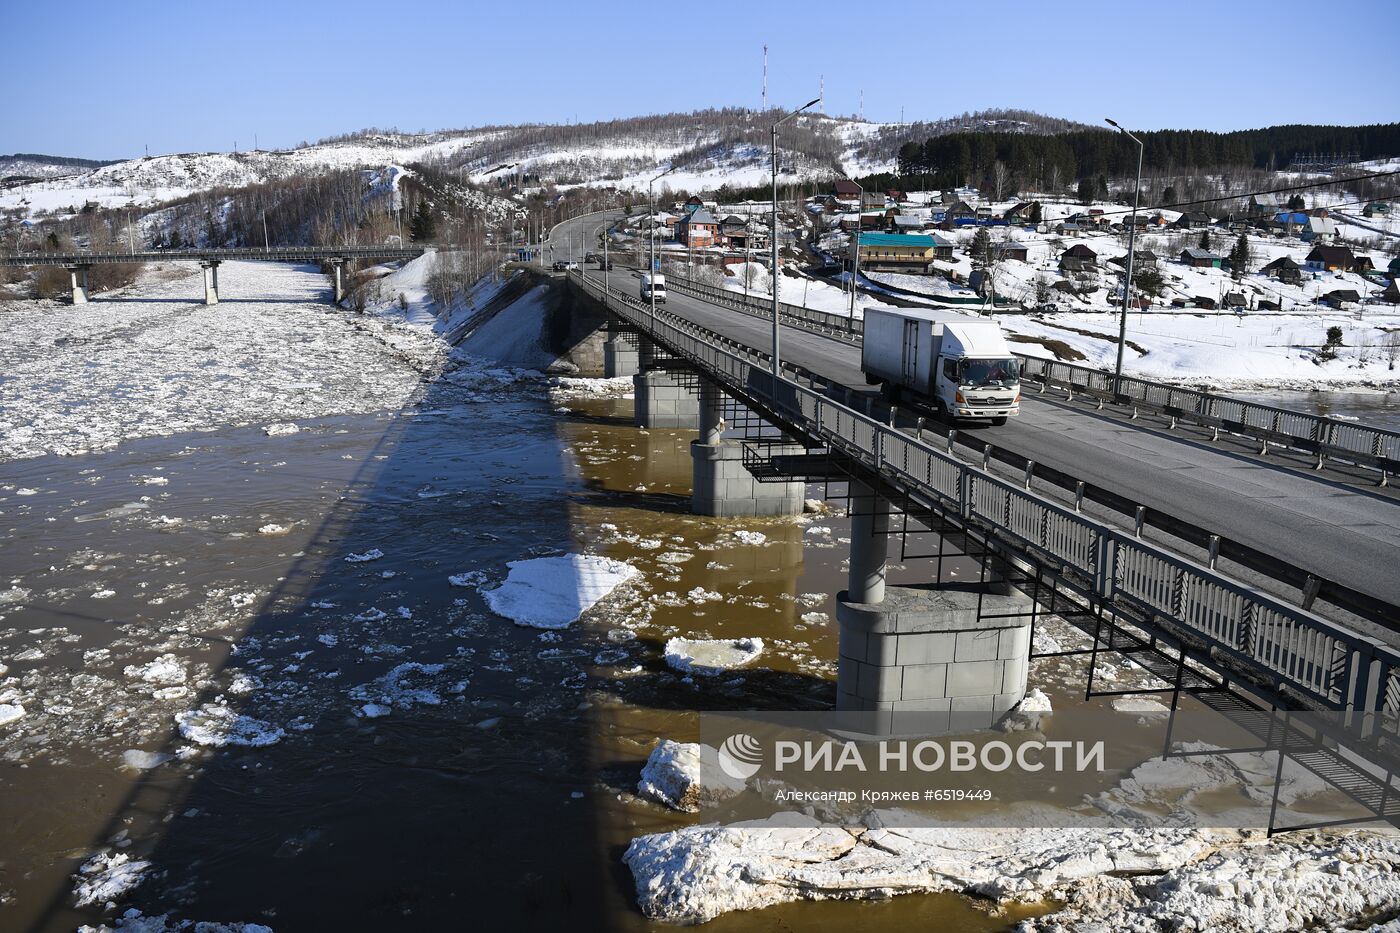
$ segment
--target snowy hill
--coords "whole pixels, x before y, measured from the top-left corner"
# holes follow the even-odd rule
[[[586,124],[492,127],[414,134],[369,130],[284,150],[168,154],[110,163],[60,164],[82,160],[37,161],[37,157],[10,157],[14,166],[0,159],[0,177],[13,174],[43,179],[0,189],[0,209],[20,210],[24,215],[73,212],[90,202],[109,208],[146,207],[218,188],[233,188],[333,170],[430,163],[479,184],[518,184],[522,187],[596,185],[643,189],[647,180],[671,165],[678,169],[666,182],[671,189],[697,190],[761,184],[769,177],[768,130],[771,115],[741,108],[639,117]],[[892,169],[899,142],[934,126],[967,127],[968,115],[933,124],[885,124],[821,115],[804,115],[785,126],[780,138],[782,178],[828,179],[839,173],[858,174]],[[1024,120],[978,114],[979,128],[997,127],[1020,132],[1048,131],[1065,123],[1042,117],[1043,127]]]
[[[17,153],[9,155],[0,155],[0,186],[19,180],[58,178],[80,174],[88,170],[100,167],[108,163],[96,160],[53,156],[31,153]]]

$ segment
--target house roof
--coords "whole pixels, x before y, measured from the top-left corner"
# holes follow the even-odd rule
[[[1026,245],[1016,241],[1007,241],[996,246],[1000,251],[1025,251],[1029,248]]]
[[[1317,262],[1327,265],[1351,265],[1354,261],[1354,257],[1350,248],[1345,246],[1327,245],[1318,245],[1313,248],[1305,258],[1305,262]]]
[[[1222,260],[1223,257],[1209,250],[1202,249],[1197,247],[1191,247],[1183,250],[1183,255],[1196,260]]]
[[[703,224],[716,224],[717,222],[713,216],[706,208],[699,208],[688,216],[681,218],[682,222],[688,225]]]
[[[1350,289],[1340,289],[1327,293],[1324,297],[1325,300],[1329,300],[1343,302],[1359,302],[1360,296],[1356,290]]]
[[[1278,258],[1264,266],[1261,271],[1268,271],[1276,269],[1291,269],[1300,270],[1301,266],[1289,256],[1285,255]]]
[[[1307,224],[1310,230],[1315,233],[1323,233],[1334,234],[1336,231],[1335,223],[1331,218],[1314,216],[1308,218]]]
[[[837,195],[851,195],[858,194],[861,189],[855,182],[844,179],[837,179],[834,183],[834,190]]]
[[[1097,258],[1097,253],[1086,245],[1082,244],[1076,244],[1068,249],[1062,254],[1064,258],[1072,258],[1093,259]]]
[[[1203,212],[1197,211],[1192,212],[1184,212],[1181,216],[1181,220],[1193,222],[1204,222],[1209,223],[1210,219],[1209,215]]]
[[[1244,294],[1240,292],[1232,292],[1225,295],[1224,302],[1225,306],[1238,307],[1243,307],[1247,304],[1246,299]]]
[[[908,215],[895,215],[894,222],[896,227],[906,227],[918,229],[924,225],[925,221],[916,216]]]
[[[928,235],[873,233],[860,233],[858,242],[863,246],[874,246],[931,248],[936,245],[935,238]]]

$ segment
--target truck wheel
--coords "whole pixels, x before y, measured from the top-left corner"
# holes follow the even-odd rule
[[[900,387],[886,381],[881,386],[881,394],[888,403],[892,404],[897,404],[900,400]]]
[[[995,426],[1002,426],[1008,423],[1008,416],[999,416],[991,419],[991,423]]]

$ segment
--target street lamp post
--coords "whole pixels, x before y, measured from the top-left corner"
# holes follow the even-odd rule
[[[863,226],[863,187],[852,180],[858,189],[856,225],[853,237],[853,251],[851,281],[851,292],[848,325],[848,332],[854,332],[854,318],[857,302],[859,259],[859,244]]]
[[[778,229],[777,172],[778,167],[777,130],[779,125],[822,101],[820,97],[810,101],[776,121],[771,127],[771,233],[772,351],[772,372],[775,379],[781,378],[780,357],[780,312],[779,283],[780,279],[779,260]]]
[[[1138,144],[1139,152],[1133,209],[1131,216],[1128,253],[1122,305],[1120,316],[1120,330],[1117,350],[1114,381],[1114,393],[1115,399],[1121,396],[1121,385],[1129,301],[1131,289],[1135,250],[1135,237],[1137,226],[1144,147],[1143,142],[1110,118],[1105,121]]]
[[[266,220],[266,207],[264,206],[261,211],[262,215],[262,224],[264,232],[265,246],[265,253],[270,251],[270,243],[268,235],[268,230]]]
[[[675,171],[679,166],[673,166],[649,181],[649,194],[650,214],[649,218],[650,228],[649,235],[650,247],[649,268],[647,272],[648,279],[652,284],[648,290],[650,310],[650,317],[649,324],[654,333],[656,307],[655,294],[655,277],[657,266],[655,228],[656,220],[655,215],[654,182]]]

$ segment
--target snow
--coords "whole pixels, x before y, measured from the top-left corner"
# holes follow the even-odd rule
[[[14,722],[25,716],[26,711],[23,705],[15,703],[0,703],[0,727]]]
[[[697,743],[680,743],[667,739],[661,741],[652,751],[641,773],[638,789],[640,795],[682,812],[697,812],[704,806],[729,798],[743,789],[744,784],[725,775],[719,765],[718,752],[714,747]]]
[[[183,684],[187,677],[186,661],[176,655],[167,653],[144,665],[125,667],[123,673],[127,678],[161,686],[169,686]]]
[[[622,584],[638,576],[640,571],[623,562],[603,557],[577,554],[509,562],[509,576],[499,587],[481,592],[488,606],[494,612],[523,626],[547,629],[567,628],[590,608]]]
[[[288,436],[296,434],[301,430],[297,424],[284,422],[271,424],[264,428],[264,433],[268,436],[273,437],[284,436]]]
[[[174,717],[180,733],[186,739],[198,745],[213,747],[237,746],[262,747],[277,743],[286,735],[283,729],[246,715],[240,714],[222,703],[208,703],[198,710],[178,713]]]
[[[401,327],[325,309],[326,278],[307,267],[268,263],[226,262],[219,271],[224,302],[206,307],[195,279],[164,277],[157,268],[124,293],[124,302],[96,300],[78,307],[46,301],[0,302],[0,312],[18,310],[30,326],[0,328],[0,371],[6,375],[0,397],[0,461],[56,454],[71,455],[113,447],[125,440],[242,425],[267,425],[327,416],[399,409],[419,389],[422,375],[442,366],[442,349]]]
[[[395,708],[404,709],[419,705],[438,706],[444,702],[439,692],[430,686],[434,677],[444,671],[445,665],[439,663],[403,662],[371,683],[352,688],[349,694],[352,699],[359,701],[370,701],[360,708],[360,714],[367,718],[386,716]]]
[[[1306,837],[1281,837],[1267,844],[1238,832],[1168,829],[905,827],[880,818],[899,814],[873,813],[866,828],[822,825],[811,817],[791,812],[762,823],[696,826],[634,839],[623,857],[635,878],[638,902],[648,919],[700,924],[732,910],[750,910],[788,901],[859,898],[882,899],[898,893],[950,891],[1001,901],[1066,900],[1068,910],[1024,924],[1024,931],[1112,930],[1145,933],[1182,928],[1242,933],[1345,926],[1400,905],[1400,876],[1390,868],[1400,854],[1400,836],[1354,833],[1315,842]]]
[[[132,890],[141,883],[151,867],[150,861],[134,859],[125,852],[95,854],[81,866],[75,882],[74,892],[77,907],[109,903]]]
[[[707,676],[715,676],[750,663],[762,653],[765,644],[761,638],[754,637],[720,640],[676,638],[668,639],[664,649],[665,661],[672,668],[683,673]]]
[[[379,548],[374,548],[361,553],[352,553],[344,558],[345,562],[350,563],[361,563],[374,561],[383,557],[384,553]]]

